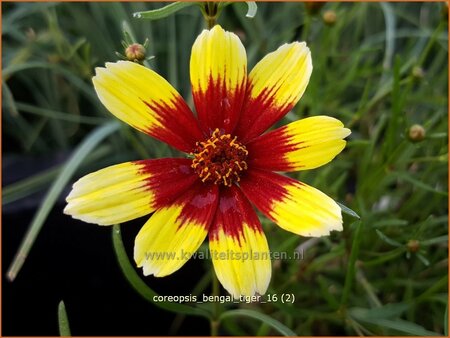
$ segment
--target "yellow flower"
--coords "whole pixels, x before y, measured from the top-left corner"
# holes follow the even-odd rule
[[[124,61],[106,64],[106,68],[97,68],[93,82],[100,100],[112,114],[135,128],[188,154],[187,158],[147,160],[118,164],[87,175],[75,183],[67,199],[66,213],[84,221],[104,225],[117,224],[154,212],[135,238],[134,259],[145,275],[166,276],[179,269],[208,237],[212,260],[217,276],[224,288],[235,297],[266,293],[271,275],[271,265],[268,244],[260,223],[251,203],[282,228],[302,236],[327,236],[331,230],[342,230],[341,210],[333,200],[314,188],[272,171],[291,171],[312,169],[330,162],[345,146],[344,138],[351,133],[339,120],[325,116],[310,117],[262,134],[294,107],[304,93],[312,71],[311,54],[306,44],[297,42],[285,44],[262,59],[247,76],[246,50],[236,35],[216,26],[201,33],[193,45],[190,64],[190,74],[196,113],[196,117],[176,90],[164,79],[153,71],[135,63]]]

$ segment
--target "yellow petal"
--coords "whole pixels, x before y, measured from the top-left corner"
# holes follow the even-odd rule
[[[265,56],[253,69],[249,75],[249,93],[239,124],[235,133],[240,138],[242,142],[248,141],[261,134],[293,108],[300,99],[306,88],[312,72],[312,64],[310,51],[304,42],[295,42],[288,44],[284,44],[275,51]]]
[[[246,176],[240,181],[240,185],[244,193],[255,206],[282,228],[299,235],[317,237],[328,235],[333,230],[342,231],[342,219],[341,210],[337,203],[325,194],[314,188],[305,184],[284,176],[267,171],[257,169],[253,169],[248,171]]]
[[[107,63],[105,68],[96,68],[96,75],[93,79],[94,86],[100,100],[108,110],[118,118],[135,128],[175,147],[186,152],[190,152],[198,139],[202,138],[202,134],[192,113],[180,95],[167,81],[155,72],[134,62],[124,61],[113,63]]]
[[[247,61],[245,49],[237,36],[233,33],[225,31],[217,24],[212,30],[204,30],[197,38],[193,45],[190,64],[190,73],[194,100],[199,120],[205,131],[210,132],[216,128],[223,129],[228,133],[232,131],[238,120],[245,95],[247,71]]]
[[[317,116],[307,118],[294,122],[263,135],[257,138],[246,146],[251,156],[250,164],[263,169],[275,171],[291,171],[312,169],[323,165],[329,162],[338,154],[342,151],[346,143],[343,139],[351,133],[349,129],[343,127],[343,123],[334,118],[326,116]]]
[[[159,204],[172,200],[191,185],[197,179],[190,169],[190,161],[186,159],[161,159],[155,160],[128,162],[108,167],[82,177],[73,185],[72,190],[66,199],[68,203],[63,212],[86,222],[102,225],[110,225],[120,223],[146,215],[155,210]]]
[[[342,218],[340,206],[329,197],[320,191],[308,185],[299,182],[296,184],[285,186],[287,193],[281,200],[274,203],[272,207],[271,216],[279,226],[288,231],[304,236],[318,237],[328,235],[333,230],[342,231]]]
[[[205,239],[216,208],[218,191],[216,185],[200,185],[195,189],[191,190],[179,198],[171,205],[158,209],[142,228],[135,239],[134,258],[138,267],[143,267],[143,275],[153,275],[157,277],[162,277],[171,274],[185,264]]]
[[[271,276],[271,264],[268,244],[257,216],[245,196],[235,186],[221,192],[221,195],[215,218],[211,227],[209,235],[209,242],[211,255],[216,275],[223,286],[236,300],[241,296],[252,296],[256,294],[262,295],[266,292]]]
[[[266,291],[271,278],[271,267],[269,250],[266,239],[263,233],[253,230],[245,223],[241,225],[243,232],[240,243],[236,238],[229,236],[220,229],[216,240],[210,241],[210,249],[214,267],[217,276],[220,282],[223,286],[236,300],[241,296],[252,296],[256,294],[264,295]]]

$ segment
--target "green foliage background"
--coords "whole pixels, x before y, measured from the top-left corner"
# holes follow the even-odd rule
[[[296,40],[306,40],[312,52],[314,71],[309,85],[300,103],[279,124],[284,124],[306,116],[325,114],[338,118],[353,131],[345,151],[331,163],[319,169],[292,175],[320,189],[360,215],[361,221],[345,214],[344,231],[326,238],[312,239],[293,236],[263,219],[263,224],[272,251],[292,252],[297,248],[304,249],[304,260],[273,261],[273,275],[268,294],[295,294],[295,304],[282,303],[239,305],[212,305],[204,309],[216,324],[220,320],[219,333],[242,335],[287,334],[286,327],[298,335],[348,334],[353,335],[426,335],[445,334],[448,293],[448,51],[447,7],[445,3],[327,3],[321,8],[308,9],[304,3],[258,3],[258,12],[253,19],[246,18],[246,3],[232,4],[224,9],[218,21],[225,29],[237,32],[246,47],[250,68],[267,53],[284,43]],[[53,189],[53,195],[42,202],[39,219],[32,224],[31,241],[20,250],[29,248],[57,197],[69,180],[108,165],[135,159],[180,156],[177,152],[123,124],[113,124],[103,136],[91,137],[94,129],[114,119],[100,103],[90,82],[95,67],[117,59],[115,51],[123,52],[121,45],[123,22],[139,43],[149,38],[150,66],[169,80],[192,106],[188,68],[191,45],[205,24],[199,8],[193,6],[156,21],[132,18],[132,12],[160,8],[166,4],[155,3],[10,3],[2,2],[2,95],[3,151],[7,154],[44,154],[73,150],[84,142],[86,147],[77,153],[78,158],[67,165],[59,165],[3,188],[3,205],[14,203],[35,191]],[[427,134],[422,142],[413,142],[407,137],[412,124],[422,124]],[[209,282],[211,264],[206,260],[203,284],[194,289],[201,294]],[[336,15],[336,23],[328,25],[321,16],[331,9]],[[141,294],[147,292],[145,284],[136,280],[135,286]],[[120,235],[117,228],[115,243],[120,256]],[[208,250],[205,243],[199,250]]]

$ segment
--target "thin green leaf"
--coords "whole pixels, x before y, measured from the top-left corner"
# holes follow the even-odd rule
[[[389,244],[395,247],[401,247],[402,245],[402,244],[388,237],[379,230],[377,229],[375,229],[375,230],[377,234],[380,238],[380,239]]]
[[[410,305],[405,303],[394,303],[390,304],[387,304],[383,306],[369,309],[356,307],[349,309],[349,314],[356,319],[361,320],[368,319],[366,318],[373,319],[391,319],[394,317],[398,317],[408,309]]]
[[[16,107],[20,110],[24,112],[41,116],[50,117],[53,119],[57,119],[69,122],[96,125],[103,124],[108,121],[106,118],[86,116],[79,115],[75,115],[67,113],[39,107],[25,103],[20,102],[16,102]]]
[[[75,75],[67,69],[58,65],[43,62],[35,61],[31,61],[29,62],[9,65],[4,69],[2,71],[3,80],[5,81],[12,76],[16,74],[25,70],[32,69],[48,69],[54,71],[59,74],[63,76],[85,95],[94,105],[99,105],[99,100],[95,93],[92,89],[92,86],[86,84],[81,77]]]
[[[331,309],[336,309],[339,307],[339,303],[335,296],[329,291],[330,281],[324,278],[323,276],[319,275],[317,279],[319,284],[322,295],[322,296],[327,302]]]
[[[448,290],[448,275],[445,275],[437,281],[430,287],[424,292],[416,297],[415,300],[418,303],[424,301],[425,301],[430,297],[431,297],[438,292],[443,292],[444,290]]]
[[[398,248],[391,250],[393,251],[385,252],[380,256],[376,258],[371,260],[363,261],[364,266],[374,266],[378,265],[383,264],[391,260],[395,259],[404,253],[406,249],[406,247],[396,247]]]
[[[62,169],[65,164],[59,164],[55,166],[34,175],[13,183],[3,188],[2,205],[6,205],[37,192],[45,189],[55,179]],[[100,159],[104,156],[110,153],[110,146],[104,145],[99,147],[86,158],[85,164],[92,163]],[[83,168],[84,164],[80,167]]]
[[[3,188],[2,205],[6,205],[38,191],[44,188],[44,186],[52,182],[56,176],[60,172],[62,164],[56,166],[37,174],[14,183]]]
[[[356,212],[344,205],[338,202],[337,203],[343,212],[349,215],[358,219],[360,219],[360,217]]]
[[[60,336],[71,336],[71,333],[67,314],[64,302],[63,303],[62,299],[58,305],[58,314],[59,332]]]
[[[396,176],[401,179],[407,181],[411,183],[417,187],[422,189],[428,191],[439,194],[443,196],[448,196],[448,193],[442,190],[437,189],[421,181],[414,178],[409,174],[405,172],[398,172],[397,171]]]
[[[67,162],[59,175],[52,185],[35,215],[10,267],[7,272],[7,277],[10,281],[14,280],[24,263],[49,213],[53,207],[57,199],[70,180],[77,169],[88,155],[93,151],[103,139],[114,132],[119,129],[120,124],[114,121],[97,128],[78,146],[71,157]]]
[[[15,102],[13,95],[8,86],[6,83],[2,81],[2,96],[3,102],[2,106],[4,106],[6,111],[13,116],[18,116],[19,114]]]
[[[352,287],[353,282],[355,278],[355,270],[356,272],[355,266],[357,258],[359,253],[359,249],[362,238],[362,221],[357,221],[353,224],[356,224],[356,230],[353,237],[353,241],[352,245],[351,252],[348,263],[347,272],[345,277],[344,288],[341,300],[341,307],[346,306]]]
[[[395,43],[395,34],[396,18],[391,4],[381,2],[380,5],[382,9],[385,18],[386,32],[386,41],[385,54],[383,62],[383,67],[387,70],[391,68],[393,55],[394,55]]]
[[[175,13],[180,10],[184,8],[189,7],[196,4],[197,3],[191,2],[175,2],[170,4],[159,9],[141,12],[134,12],[133,17],[141,19],[145,19],[156,20],[164,18],[170,15]]]
[[[404,320],[399,319],[395,320],[386,319],[382,318],[365,318],[360,320],[370,324],[378,325],[378,326],[394,330],[401,333],[404,333],[416,336],[438,336],[439,334],[435,332],[427,330],[423,327],[417,324]]]
[[[429,260],[423,255],[421,253],[417,253],[416,255],[423,264],[428,267],[430,264]]]
[[[250,18],[254,18],[257,12],[257,5],[255,1],[246,1],[247,7],[248,5],[248,10],[246,14],[246,17]]]
[[[295,332],[294,332],[283,324],[276,320],[271,317],[256,311],[244,309],[238,309],[236,310],[230,310],[225,312],[220,315],[219,320],[220,321],[227,318],[234,317],[247,317],[251,318],[256,319],[268,325],[284,336],[297,336]]]
[[[138,275],[129,260],[123,244],[121,233],[120,225],[114,225],[113,228],[112,235],[113,245],[120,268],[128,281],[135,290],[144,298],[156,306],[168,311],[190,315],[202,316],[210,319],[210,314],[203,309],[172,302],[160,302],[154,300],[160,295],[150,288]]]
[[[406,220],[400,219],[387,219],[385,220],[381,220],[377,221],[372,225],[375,227],[390,227],[405,226],[409,224],[410,223]]]
[[[137,41],[133,34],[131,30],[131,28],[128,22],[124,20],[122,23],[122,28],[124,39],[123,44],[124,48],[126,48],[133,43]]]

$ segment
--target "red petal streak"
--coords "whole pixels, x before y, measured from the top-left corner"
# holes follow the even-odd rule
[[[247,224],[252,229],[257,232],[263,232],[258,218],[247,198],[243,194],[237,186],[221,189],[218,207],[211,227],[209,231],[209,240],[218,240],[220,228],[225,234],[225,235],[236,238],[240,244],[245,238],[243,232],[243,223]]]
[[[295,106],[295,103],[287,102],[281,106],[275,103],[274,98],[277,94],[278,88],[265,88],[256,98],[250,98],[251,86],[247,90],[247,94],[249,98],[245,103],[242,112],[241,117],[234,133],[243,143],[245,143],[260,135],[281,118]]]
[[[218,186],[213,184],[202,184],[201,182],[197,181],[188,192],[179,198],[174,203],[174,205],[178,205],[182,207],[182,210],[177,220],[180,220],[181,224],[180,227],[182,227],[184,223],[194,223],[203,226],[208,229],[210,225],[217,208],[219,192]]]
[[[160,125],[154,125],[148,130],[143,131],[158,139],[178,149],[187,153],[191,152],[195,146],[196,142],[205,138],[199,126],[191,111],[183,99],[180,97],[173,99],[170,103],[170,105],[163,101],[157,102],[153,101],[148,103],[145,99],[140,99],[152,110],[159,113],[155,116]]]
[[[146,181],[146,186],[151,193],[154,194],[153,202],[155,210],[172,202],[176,198],[190,188],[198,179],[197,175],[191,170],[191,160],[187,159],[165,158],[166,159],[144,160],[135,162],[136,164],[141,166],[140,171],[142,174],[149,173],[150,177]]]
[[[209,78],[209,83],[206,91],[193,91],[193,97],[199,121],[201,126],[207,135],[211,134],[214,129],[218,128],[226,133],[232,133],[238,121],[246,92],[246,85],[245,81],[233,89],[227,88],[225,80],[219,77],[215,82],[211,74]],[[202,87],[192,85],[193,89]],[[225,76],[228,74],[225,71]]]
[[[286,160],[285,154],[302,148],[301,143],[293,143],[289,144],[289,140],[290,136],[286,133],[286,127],[282,127],[258,137],[246,145],[249,152],[248,160],[249,164],[249,167],[259,167],[267,170],[280,171],[291,171],[295,168],[298,170],[299,165],[295,166],[293,165],[297,163],[292,163]]]

